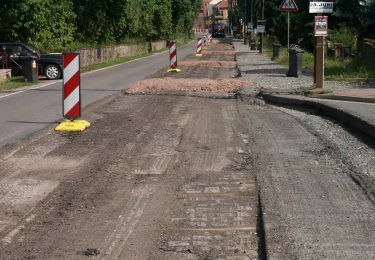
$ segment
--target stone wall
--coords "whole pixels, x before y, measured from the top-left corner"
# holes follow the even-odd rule
[[[142,51],[142,46],[138,45],[117,45],[119,46],[104,47],[96,48],[92,48],[76,50],[76,52],[80,53],[80,63],[81,67],[85,67],[91,65],[107,62],[108,61],[120,57],[127,57],[136,55]]]
[[[159,41],[155,42],[151,42],[151,51],[154,52],[159,51],[167,47],[167,45],[166,41]]]
[[[81,49],[74,51],[80,53],[80,63],[81,67],[85,67],[91,65],[107,62],[113,59],[120,57],[127,57],[134,56],[144,51],[144,46],[140,45],[119,45],[115,46],[103,47],[97,48],[93,48]],[[150,51],[155,52],[161,50],[166,47],[166,41],[159,41],[155,42],[150,42]]]

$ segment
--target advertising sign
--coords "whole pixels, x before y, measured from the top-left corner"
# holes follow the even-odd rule
[[[258,20],[257,23],[257,33],[265,33],[266,24],[266,20]]]
[[[328,36],[328,17],[326,16],[315,16],[314,29],[314,35],[317,36]]]
[[[309,13],[333,13],[333,3],[332,1],[320,2],[312,2],[310,1]]]

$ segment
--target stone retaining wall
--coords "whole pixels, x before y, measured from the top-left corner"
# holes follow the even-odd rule
[[[159,51],[167,47],[167,45],[166,41],[159,41],[155,42],[151,42],[150,47],[151,45],[151,51],[154,52]]]
[[[91,65],[107,62],[113,59],[120,57],[127,57],[134,56],[140,53],[144,50],[144,46],[140,45],[123,45],[111,46],[107,47],[93,48],[81,49],[74,51],[80,53],[80,63],[81,67],[85,67]],[[160,50],[166,47],[166,41],[159,41],[155,42],[150,42],[150,51],[155,52]]]
[[[104,47],[96,48],[92,48],[76,50],[76,52],[80,53],[80,63],[81,67],[85,67],[91,65],[107,62],[108,61],[120,57],[133,56],[138,54],[142,50],[142,46],[138,45],[117,45],[119,46]]]

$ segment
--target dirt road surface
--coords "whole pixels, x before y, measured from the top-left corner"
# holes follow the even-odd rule
[[[22,145],[2,149],[0,164],[0,259],[195,259],[375,259],[375,208],[370,196],[350,177],[348,166],[340,158],[336,150],[328,145],[317,133],[294,117],[274,107],[253,105],[239,97],[223,98],[207,93],[202,97],[159,95],[117,95],[104,101],[84,116],[92,122],[92,127],[83,133],[61,134],[46,129]],[[216,79],[219,69],[197,67],[178,74],[167,75],[161,71],[150,77],[205,78]],[[222,69],[226,79],[235,76],[235,70]]]

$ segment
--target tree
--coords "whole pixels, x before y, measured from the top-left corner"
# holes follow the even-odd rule
[[[2,29],[0,38],[1,40],[26,42],[39,48],[60,48],[70,43],[74,40],[74,35],[76,28],[74,23],[75,15],[73,11],[73,7],[72,2],[68,0],[64,1],[54,0],[24,0],[12,1],[6,0],[0,11],[2,14],[1,19]]]

